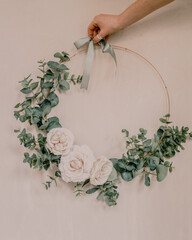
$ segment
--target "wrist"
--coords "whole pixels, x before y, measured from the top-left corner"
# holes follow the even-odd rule
[[[124,23],[124,18],[123,14],[119,14],[118,16],[117,14],[117,28],[118,32],[120,30],[122,30],[126,27]]]

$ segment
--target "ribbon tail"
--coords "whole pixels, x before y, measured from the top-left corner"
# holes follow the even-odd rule
[[[88,89],[88,85],[90,77],[90,75],[94,58],[94,44],[92,38],[88,37],[84,37],[86,38],[82,38],[76,41],[74,44],[77,49],[79,49],[85,45],[85,44],[89,43],[86,59],[85,66],[84,70],[81,84],[80,88]],[[103,53],[109,53],[112,57],[114,59],[116,66],[116,70],[117,68],[117,63],[116,56],[114,50],[110,45],[105,39],[102,39],[99,43],[99,44],[101,47]]]
[[[83,88],[87,90],[90,76],[91,71],[92,67],[92,65],[94,57],[94,45],[93,41],[90,41],[89,44],[87,53],[85,66],[82,79],[81,86],[80,88]]]
[[[104,39],[102,39],[99,43],[100,47],[101,46],[103,54],[104,53],[109,53],[112,57],[113,58],[116,65],[117,67],[117,63],[116,56],[114,50],[108,42]]]

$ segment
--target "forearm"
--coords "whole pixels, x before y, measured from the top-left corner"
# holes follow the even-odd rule
[[[158,9],[170,3],[175,0],[137,0],[124,11],[124,12],[119,15],[118,27],[119,29],[123,29],[134,23],[138,21],[149,14]]]

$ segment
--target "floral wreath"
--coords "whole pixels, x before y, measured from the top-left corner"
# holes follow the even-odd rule
[[[59,102],[59,98],[57,92],[68,91],[71,84],[84,86],[88,84],[90,70],[85,68],[83,76],[79,75],[69,74],[68,68],[64,63],[68,62],[70,58],[66,52],[58,52],[53,55],[59,61],[39,61],[39,69],[43,75],[37,77],[38,81],[34,81],[30,75],[20,82],[22,89],[19,91],[24,94],[25,98],[23,102],[16,104],[14,114],[15,118],[23,123],[26,122],[35,127],[39,133],[35,136],[24,128],[20,130],[17,129],[13,131],[18,133],[18,138],[20,142],[28,151],[24,153],[24,163],[28,163],[32,169],[47,170],[53,166],[57,166],[52,176],[48,176],[49,180],[42,184],[48,189],[54,181],[57,186],[57,178],[60,178],[66,182],[74,182],[76,196],[98,192],[97,199],[105,201],[108,206],[116,205],[119,194],[117,191],[117,186],[120,182],[120,177],[125,181],[130,181],[140,174],[144,174],[145,178],[145,185],[150,187],[150,175],[155,175],[158,182],[164,180],[168,172],[172,172],[173,166],[169,159],[175,156],[176,152],[184,149],[182,143],[186,142],[187,138],[192,138],[192,134],[187,127],[170,126],[171,122],[169,121],[170,113],[167,114],[159,121],[164,124],[158,128],[152,139],[146,137],[147,130],[140,128],[138,134],[130,137],[127,129],[121,129],[126,137],[126,146],[127,152],[122,154],[120,158],[108,158],[104,156],[95,157],[91,149],[86,145],[81,146],[74,144],[74,136],[72,132],[62,126],[57,116],[49,117],[51,111]],[[89,42],[87,58],[86,63],[91,62],[90,55],[94,52],[92,39],[84,38],[80,45],[76,41],[76,47],[79,48]],[[109,52],[116,62],[115,54],[112,47],[105,41],[102,46],[103,52]],[[29,149],[32,153],[30,155]]]

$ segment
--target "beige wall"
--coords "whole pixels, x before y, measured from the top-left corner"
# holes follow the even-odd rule
[[[55,52],[64,50],[72,53],[76,52],[72,42],[81,37],[86,36],[87,26],[93,17],[99,13],[119,13],[127,7],[132,1],[99,0],[95,1],[89,0],[74,1],[58,0],[53,1],[49,0],[0,0],[0,66],[1,126],[0,203],[0,239],[5,240],[97,240],[117,239],[128,240],[192,240],[192,190],[191,186],[192,176],[192,141],[185,144],[186,150],[178,154],[174,159],[175,170],[161,184],[152,179],[152,186],[148,188],[144,186],[143,177],[139,177],[132,182],[128,183],[122,182],[119,187],[120,195],[118,205],[114,208],[109,208],[95,199],[95,195],[76,198],[72,187],[59,180],[58,188],[54,186],[47,192],[41,183],[46,181],[46,173],[33,170],[22,163],[24,149],[20,147],[12,129],[22,126],[12,117],[13,107],[20,99],[18,81],[32,72],[34,77],[37,75],[37,60],[44,58],[49,60]],[[139,127],[149,128],[148,136],[151,136],[159,125],[158,119],[167,112],[165,94],[157,76],[148,65],[133,55],[117,51],[118,65],[118,79],[114,78],[114,65],[110,57],[97,50],[92,76],[88,91],[84,93],[78,89],[74,89],[65,95],[61,95],[60,104],[54,111],[61,119],[64,126],[70,129],[75,135],[77,144],[87,143],[93,150],[96,156],[102,154],[108,157],[120,157],[125,149],[123,136],[121,132],[121,128],[128,128],[132,134],[136,134]],[[191,46],[192,38],[192,0],[177,0],[134,25],[110,38],[111,43],[130,48],[142,54],[154,63],[165,78],[170,94],[172,105],[172,121],[180,126],[184,125],[192,127],[192,112],[191,108],[192,94],[192,50]],[[81,54],[69,64],[72,72],[82,73],[85,54]]]

